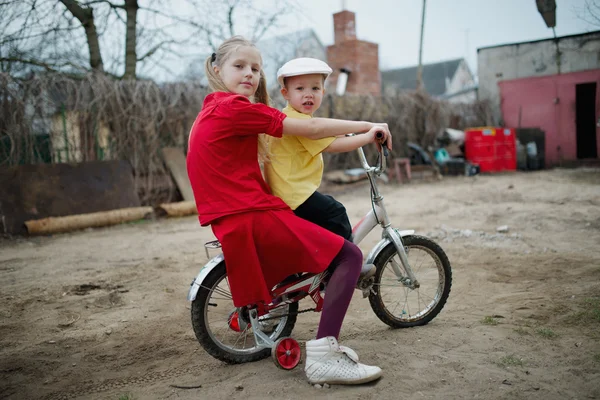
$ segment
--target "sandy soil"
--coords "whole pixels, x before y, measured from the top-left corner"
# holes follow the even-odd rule
[[[395,227],[415,229],[436,239],[450,256],[454,276],[452,292],[444,311],[427,326],[394,331],[379,321],[357,291],[342,331],[341,342],[355,349],[364,361],[384,368],[384,378],[373,384],[355,387],[314,388],[306,382],[301,367],[288,373],[275,367],[270,359],[251,364],[228,366],[208,356],[197,343],[190,324],[190,306],[185,299],[190,282],[206,259],[202,244],[213,238],[210,229],[200,228],[195,217],[154,221],[48,237],[0,240],[0,399],[198,399],[299,398],[320,397],[356,399],[442,398],[527,399],[600,398],[600,169],[577,169],[490,176],[447,178],[439,182],[382,187]],[[337,193],[355,223],[369,208],[367,186],[358,184]],[[293,336],[299,340],[311,340],[319,314],[309,313],[300,316]],[[367,253],[379,237],[374,232],[360,247]],[[496,233],[497,226],[508,225],[508,233]],[[200,386],[195,389],[178,389],[169,385]]]

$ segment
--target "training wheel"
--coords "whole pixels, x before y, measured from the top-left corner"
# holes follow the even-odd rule
[[[271,354],[274,362],[278,367],[287,370],[292,370],[301,362],[301,349],[299,343],[293,338],[286,337],[278,339],[273,345]]]

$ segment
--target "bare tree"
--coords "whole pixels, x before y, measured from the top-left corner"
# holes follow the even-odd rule
[[[582,20],[595,27],[600,27],[600,0],[585,0],[583,5],[580,9],[576,10],[577,16]]]
[[[297,7],[293,1],[230,0],[224,0],[216,3],[212,0],[187,0],[196,12],[195,16],[184,21],[189,26],[195,28],[197,33],[205,39],[212,50],[216,49],[223,40],[235,35],[241,34],[256,43],[270,30],[276,27],[280,18],[286,13],[295,11]],[[206,13],[210,9],[210,18],[206,18]]]
[[[16,72],[31,67],[54,71],[69,71],[89,70],[105,72],[104,54],[110,54],[102,46],[102,39],[110,39],[116,22],[126,24],[125,57],[125,77],[136,77],[136,50],[137,0],[126,0],[120,4],[106,0],[91,0],[82,2],[75,0],[11,0],[0,2],[0,68],[6,72]]]
[[[84,71],[91,70],[134,79],[141,73],[139,67],[149,65],[147,71],[157,66],[165,69],[178,58],[190,53],[189,49],[199,53],[206,53],[217,47],[220,41],[240,33],[255,41],[260,39],[266,32],[275,27],[280,17],[294,8],[292,1],[262,0],[227,0],[216,2],[208,0],[89,0],[85,1],[69,0],[5,0],[0,2],[0,70],[16,74],[38,69],[53,71]]]

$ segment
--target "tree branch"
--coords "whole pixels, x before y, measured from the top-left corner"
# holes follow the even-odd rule
[[[239,1],[234,1],[229,7],[227,15],[227,19],[229,30],[230,36],[234,36],[235,34],[233,16],[234,11]]]
[[[67,62],[59,64],[53,64],[33,59],[28,59],[17,57],[0,57],[0,62],[16,63],[20,63],[34,66],[41,67],[50,72],[59,72],[59,67],[70,66],[79,67]]]
[[[159,43],[146,52],[145,54],[138,58],[137,57],[137,61],[142,61],[147,58],[150,57],[164,45],[168,43],[176,43],[176,41],[172,40],[167,40]]]
[[[127,15],[126,30],[125,57],[125,69],[124,78],[136,79],[137,55],[137,51],[136,47],[137,41],[137,36],[136,32],[137,24],[137,13],[139,8],[137,0],[125,0],[126,14]]]
[[[100,47],[96,27],[94,22],[93,9],[88,7],[82,8],[76,0],[60,0],[76,19],[77,18],[85,29],[89,49],[90,61],[90,65],[92,69],[103,72],[104,70],[102,58],[100,51]]]
[[[88,9],[91,5],[98,4],[108,4],[111,8],[116,9],[126,9],[125,5],[121,5],[115,4],[108,0],[91,0],[93,1],[88,1],[83,3]]]

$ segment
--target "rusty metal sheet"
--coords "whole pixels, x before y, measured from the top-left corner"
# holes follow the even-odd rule
[[[114,160],[112,161],[95,161],[82,163],[60,164],[46,164],[24,165],[14,167],[0,168],[0,232],[12,234],[26,234],[24,222],[33,219],[81,214],[140,206],[140,200],[135,189],[131,165],[126,161]]]

